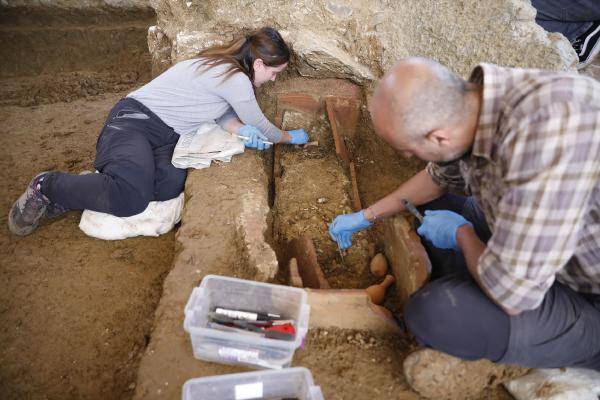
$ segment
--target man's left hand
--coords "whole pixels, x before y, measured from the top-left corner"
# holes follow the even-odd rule
[[[472,224],[460,215],[454,212],[446,210],[426,210],[423,221],[421,225],[417,230],[419,235],[433,243],[433,246],[444,249],[452,249],[456,251],[460,251],[456,239],[456,233],[459,227],[467,224],[472,226]]]

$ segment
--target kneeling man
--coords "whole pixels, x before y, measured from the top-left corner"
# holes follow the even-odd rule
[[[350,247],[353,233],[368,227],[376,220],[404,211],[401,199],[405,198],[427,210],[418,232],[423,237],[434,267],[434,279],[413,295],[405,307],[404,316],[407,327],[422,345],[468,360],[485,358],[497,362],[533,367],[558,367],[575,366],[600,370],[600,82],[571,73],[504,68],[484,63],[476,67],[466,82],[438,63],[427,59],[411,58],[402,60],[385,75],[375,91],[370,110],[377,134],[398,152],[428,161],[427,167],[390,194],[362,211],[336,217],[330,227],[330,235],[344,248]]]

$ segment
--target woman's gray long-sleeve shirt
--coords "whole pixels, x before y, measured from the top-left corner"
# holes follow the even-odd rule
[[[139,101],[151,110],[180,135],[197,129],[202,123],[215,121],[221,125],[232,118],[237,117],[244,124],[251,125],[257,128],[272,142],[279,142],[282,132],[265,117],[258,105],[250,79],[243,73],[237,72],[225,80],[221,74],[227,69],[227,65],[220,65],[209,69],[203,68],[198,72],[198,59],[191,59],[176,64],[144,86],[130,93],[127,97],[131,97]]]

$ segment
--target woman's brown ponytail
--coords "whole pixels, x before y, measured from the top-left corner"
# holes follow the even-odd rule
[[[288,63],[290,56],[290,52],[287,45],[277,30],[269,27],[264,27],[249,34],[235,39],[231,42],[225,45],[217,46],[213,46],[202,51],[199,55],[199,70],[225,64],[229,66],[223,73],[224,79],[228,78],[237,72],[241,72],[247,75],[252,82],[254,79],[254,71],[253,66],[255,60],[260,58],[265,65],[273,67]]]

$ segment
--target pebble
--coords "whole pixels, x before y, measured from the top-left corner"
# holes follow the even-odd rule
[[[318,198],[317,201],[318,204],[323,204],[328,202],[329,200],[325,197],[320,197],[322,198]]]
[[[117,249],[111,253],[111,258],[115,259],[116,260],[123,260],[130,259],[133,255],[133,249],[129,248],[125,248],[123,249]]]

